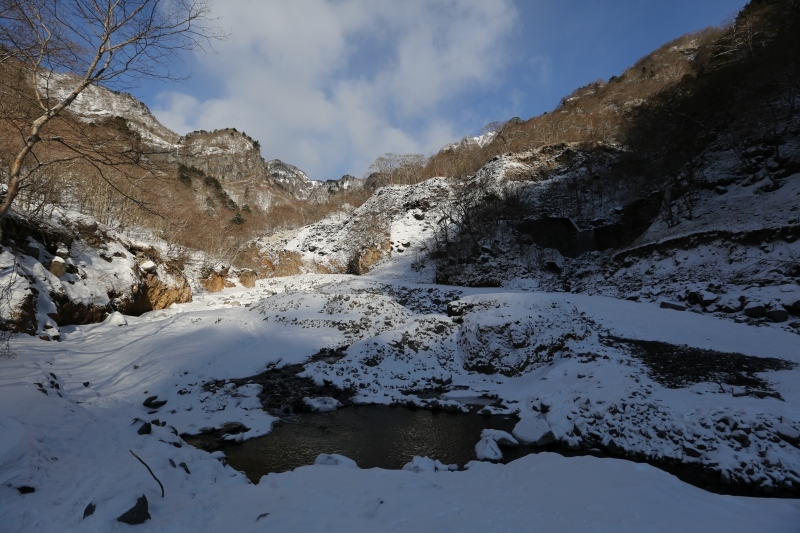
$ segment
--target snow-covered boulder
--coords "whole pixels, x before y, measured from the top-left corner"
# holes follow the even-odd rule
[[[67,266],[63,258],[59,256],[57,256],[52,259],[49,269],[49,272],[55,276],[59,278],[66,274],[67,270]]]
[[[126,321],[125,316],[120,313],[116,311],[110,314],[104,321],[106,324],[119,326],[123,326],[128,324],[127,319]]]
[[[457,465],[453,464],[444,464],[440,461],[431,459],[427,457],[414,456],[411,462],[405,464],[402,469],[404,470],[411,471],[416,473],[425,472],[454,471],[458,469]]]
[[[493,440],[501,447],[509,447],[513,448],[519,446],[519,442],[510,434],[504,431],[492,429],[484,429],[481,433],[481,438],[488,438]]]
[[[539,446],[543,446],[555,442],[556,438],[549,424],[545,418],[536,416],[538,417],[523,417],[516,425],[512,431],[513,435],[522,442]]]
[[[483,437],[475,446],[476,456],[478,460],[487,461],[499,461],[503,459],[503,455],[497,443],[494,439],[487,437]]]
[[[304,397],[302,402],[306,405],[313,411],[324,412],[336,410],[342,404],[337,400],[330,397],[318,397],[316,398]]]
[[[315,460],[314,465],[318,465],[337,466],[351,468],[358,468],[357,462],[340,454],[319,454]]]

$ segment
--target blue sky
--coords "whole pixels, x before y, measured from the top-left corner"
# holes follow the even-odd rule
[[[182,134],[192,130],[234,127],[260,140],[264,158],[278,158],[302,168],[314,179],[335,179],[346,173],[362,176],[374,158],[385,152],[430,154],[468,134],[478,134],[484,124],[517,116],[526,119],[554,108],[562,96],[594,80],[618,74],[642,56],[682,34],[726,22],[746,3],[742,0],[549,0],[405,0],[399,3],[364,0],[216,0],[216,7],[231,38],[216,45],[217,54],[186,56],[186,65],[195,75],[187,84],[149,84],[134,90],[167,126]]]

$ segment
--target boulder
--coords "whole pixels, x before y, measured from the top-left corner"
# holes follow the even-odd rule
[[[199,280],[203,288],[210,293],[214,293],[222,291],[226,286],[227,277],[217,272],[213,272],[207,277]]]
[[[792,302],[783,304],[783,307],[791,314],[795,316],[800,316],[800,299]]]
[[[49,270],[53,275],[60,278],[62,276],[67,273],[67,265],[62,257],[57,256],[53,258],[53,259],[50,265]]]
[[[116,519],[119,521],[131,525],[136,525],[141,524],[150,519],[151,517],[148,510],[148,503],[146,496],[142,495],[137,501],[135,505]]]
[[[173,304],[187,303],[192,301],[192,291],[190,285],[179,271],[169,272],[169,268],[162,265],[156,273],[145,272],[141,277],[138,286],[134,287],[133,293],[129,296],[125,296],[115,300],[114,306],[117,311],[127,315],[138,316],[146,312],[168,308]]]
[[[157,400],[158,396],[151,396],[144,400],[143,405],[144,406],[151,409],[156,409],[161,407],[168,402],[165,400]]]
[[[698,304],[705,308],[719,300],[720,296],[711,292],[707,291],[691,291],[688,295],[688,301],[690,305]]]
[[[39,244],[31,239],[29,243],[24,247],[24,251],[26,255],[28,255],[33,258],[39,260],[41,256],[41,249]]]
[[[737,441],[744,447],[748,447],[751,442],[749,436],[742,430],[736,430],[731,432],[729,438]]]
[[[157,267],[156,263],[155,263],[151,260],[147,260],[139,264],[139,268],[144,272],[148,272],[153,273],[156,271]]]
[[[514,437],[527,444],[532,444],[536,446],[544,446],[556,441],[555,436],[547,420],[543,417],[527,417],[521,419],[516,425],[512,431]]]
[[[784,322],[788,319],[789,313],[784,309],[774,308],[766,311],[766,315],[771,321],[779,323]]]
[[[678,311],[685,311],[686,307],[682,305],[666,301],[662,301],[660,304],[660,308],[665,309],[670,309]]]
[[[247,288],[254,288],[258,277],[255,271],[249,270],[245,270],[239,273],[238,278],[241,285]]]
[[[751,318],[760,318],[766,316],[766,312],[767,310],[765,305],[761,303],[755,302],[751,302],[744,306],[744,311],[745,315]]]
[[[499,461],[503,459],[503,455],[498,446],[495,440],[487,437],[488,438],[483,438],[476,444],[475,449],[477,460]]]
[[[449,464],[447,465],[442,463],[438,460],[434,460],[427,457],[414,456],[411,462],[407,463],[403,466],[402,470],[411,471],[417,473],[426,472],[449,471],[454,471],[458,469],[458,466],[454,464]]]
[[[789,425],[785,423],[778,423],[773,426],[773,430],[777,433],[779,437],[789,442],[796,443],[800,442],[800,431]]]
[[[319,454],[314,462],[314,465],[318,465],[337,466],[351,468],[358,468],[357,463],[353,460],[342,455],[336,454]]]
[[[688,444],[684,443],[683,446],[683,450],[686,455],[693,458],[699,458],[702,456],[702,452],[692,446]]]
[[[493,440],[501,447],[506,447],[515,448],[519,446],[519,442],[507,432],[493,429],[484,429],[481,433],[481,438],[489,438]]]
[[[124,326],[128,324],[127,320],[124,315],[117,311],[115,311],[107,315],[109,316],[104,319],[104,323],[111,325]]]

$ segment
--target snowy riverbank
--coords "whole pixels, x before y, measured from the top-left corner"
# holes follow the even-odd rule
[[[255,486],[215,456],[188,446],[176,435],[238,422],[250,429],[231,438],[248,438],[268,432],[275,419],[259,408],[259,385],[225,386],[210,392],[203,383],[255,375],[269,366],[301,363],[323,348],[350,347],[338,362],[306,364],[305,374],[316,381],[355,387],[357,402],[433,401],[413,393],[440,389],[440,406],[483,394],[497,399],[496,412],[517,413],[523,421],[542,420],[563,445],[589,446],[707,466],[738,480],[790,491],[800,480],[800,452],[791,432],[800,426],[800,368],[800,335],[602,297],[383,283],[377,279],[341,276],[304,276],[259,282],[255,290],[232,289],[136,318],[114,315],[103,324],[61,328],[61,343],[20,336],[15,342],[16,359],[0,360],[0,510],[3,531],[123,531],[129,529],[115,520],[145,494],[151,519],[139,528],[150,531],[270,530],[275,531],[429,531],[528,530],[701,531],[791,531],[800,519],[798,500],[718,496],[685,484],[661,470],[623,460],[538,454],[504,465],[472,463],[467,471],[418,473],[317,465],[268,476]],[[672,385],[632,340],[678,344],[693,349],[740,353],[746,366],[766,357],[787,361],[786,367],[750,370],[754,381],[732,387],[718,368],[688,368],[681,386]],[[145,460],[165,487],[165,499],[153,478],[128,450]],[[144,421],[156,420],[148,434],[140,434]],[[96,505],[95,513],[83,519],[88,504]]]

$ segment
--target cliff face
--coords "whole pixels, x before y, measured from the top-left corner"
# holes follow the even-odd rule
[[[274,184],[289,193],[296,198],[306,200],[315,189],[321,185],[321,182],[313,181],[301,170],[294,166],[277,159],[265,162],[265,169]]]
[[[197,131],[181,136],[162,125],[144,104],[129,94],[117,92],[99,86],[88,86],[77,98],[69,108],[70,112],[83,120],[94,123],[117,118],[124,119],[128,127],[140,135],[144,145],[149,148],[151,157],[163,157],[170,163],[198,169],[208,176],[216,178],[229,195],[238,202],[246,202],[251,192],[256,200],[250,203],[266,209],[288,193],[289,197],[299,200],[306,200],[322,183],[313,181],[300,169],[276,159],[269,161],[262,159],[259,142],[233,128],[210,131]],[[40,90],[56,99],[64,98],[76,82],[73,76],[54,74],[40,81]]]
[[[101,87],[90,85],[75,99],[68,109],[73,114],[89,122],[93,122],[118,117],[124,118],[130,128],[140,134],[145,143],[157,149],[170,150],[174,148],[179,139],[179,135],[161,124],[145,104],[127,93],[117,92]],[[77,81],[74,76],[62,74],[52,74],[47,78],[39,79],[40,91],[54,99],[62,99],[68,95]]]
[[[228,128],[211,132],[192,132],[178,141],[175,157],[176,161],[182,164],[202,170],[207,175],[216,177],[223,185],[244,180],[266,180],[267,172],[256,141],[235,130]]]
[[[182,136],[161,124],[146,106],[131,95],[91,85],[82,92],[69,108],[69,112],[87,122],[97,124],[124,121],[128,128],[139,135],[149,158],[166,162],[168,166],[194,168],[218,182],[222,190],[239,206],[257,207],[263,211],[297,201],[318,204],[329,202],[335,194],[364,188],[365,181],[351,176],[343,176],[340,180],[315,181],[299,168],[278,159],[267,160],[263,158],[259,142],[235,128],[227,128],[210,131],[200,130]],[[40,89],[54,99],[64,98],[77,81],[73,76],[54,74],[40,81]],[[197,194],[198,206],[204,210],[205,195]]]

